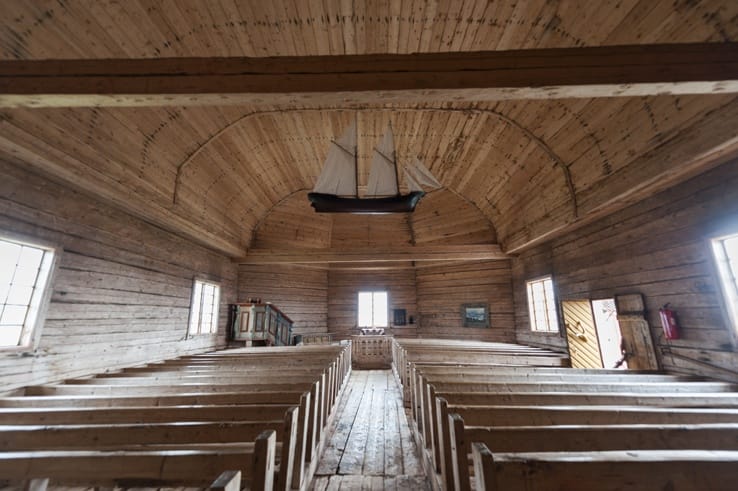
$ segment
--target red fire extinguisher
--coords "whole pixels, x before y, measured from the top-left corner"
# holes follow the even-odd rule
[[[670,304],[666,303],[659,311],[660,317],[662,325],[666,339],[679,339],[680,335],[679,332],[679,328],[674,311],[668,308]]]

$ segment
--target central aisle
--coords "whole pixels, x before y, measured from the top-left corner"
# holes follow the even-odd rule
[[[332,434],[326,444],[325,450],[317,468],[311,488],[317,491],[330,490],[426,490],[430,489],[419,458],[418,450],[412,437],[403,408],[400,391],[390,370],[354,370],[346,387],[333,424],[330,430]]]

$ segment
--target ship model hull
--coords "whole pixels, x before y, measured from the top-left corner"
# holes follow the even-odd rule
[[[321,213],[344,213],[369,214],[405,213],[414,211],[415,207],[425,193],[421,191],[414,191],[404,195],[399,195],[387,197],[370,198],[343,197],[330,194],[313,192],[308,193],[308,198],[315,211]]]

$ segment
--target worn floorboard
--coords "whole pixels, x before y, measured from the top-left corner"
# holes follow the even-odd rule
[[[399,389],[389,370],[354,370],[341,400],[322,456],[310,488],[316,491],[349,490],[429,490],[430,486],[424,473],[406,418]]]

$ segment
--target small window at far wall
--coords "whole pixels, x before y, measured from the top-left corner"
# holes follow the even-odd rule
[[[190,319],[188,333],[192,335],[216,333],[218,326],[218,314],[220,291],[219,285],[209,282],[199,280],[195,280],[193,289],[192,302],[190,312]]]
[[[534,280],[527,281],[527,292],[531,330],[535,332],[550,332],[559,333],[559,327],[552,278],[548,276]]]
[[[54,255],[53,249],[26,243],[0,239],[0,348],[28,347],[32,345],[34,338],[34,331],[40,321],[39,316],[51,271]]]
[[[388,327],[388,297],[386,291],[377,291],[373,292],[359,292],[358,297],[358,327]]]
[[[738,334],[738,234],[733,235],[712,240],[713,251],[716,259],[722,289],[724,296],[726,307],[735,334]]]

